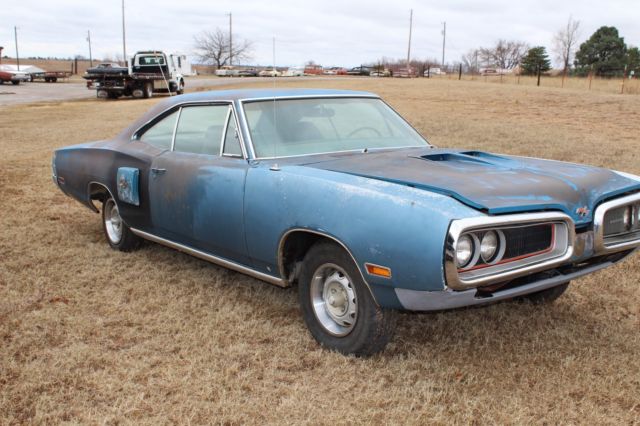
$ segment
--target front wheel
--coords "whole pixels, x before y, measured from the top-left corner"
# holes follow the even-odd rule
[[[126,252],[135,250],[141,244],[141,239],[132,232],[122,219],[119,213],[118,207],[113,198],[108,198],[103,204],[102,214],[103,228],[105,235],[109,244],[113,249]]]
[[[299,282],[299,299],[304,320],[312,335],[322,346],[349,355],[368,356],[383,350],[391,338],[395,329],[396,312],[379,307],[349,254],[337,244],[321,242],[313,246],[305,256]]]
[[[12,84],[15,85],[19,85],[20,83],[20,81],[19,80],[16,80],[12,81]]]

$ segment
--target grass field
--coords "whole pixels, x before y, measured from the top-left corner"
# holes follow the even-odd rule
[[[0,108],[0,423],[275,423],[304,424],[385,423],[640,424],[640,255],[636,254],[622,264],[574,282],[563,297],[551,306],[505,303],[485,308],[419,315],[402,314],[395,338],[385,352],[367,360],[346,357],[320,349],[305,329],[297,306],[295,289],[284,290],[150,243],[131,255],[112,251],[104,241],[99,217],[64,195],[51,183],[50,156],[55,147],[110,137],[155,103],[157,99],[141,101],[83,101]],[[437,146],[461,147],[587,163],[640,174],[640,98],[574,90],[439,80],[364,79],[355,81],[317,81],[295,84],[371,90],[381,94]]]

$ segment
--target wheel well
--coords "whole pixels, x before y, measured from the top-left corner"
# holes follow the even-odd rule
[[[303,229],[289,231],[282,239],[279,248],[278,259],[281,276],[285,282],[289,285],[296,283],[301,270],[302,262],[309,249],[315,244],[321,241],[333,244],[343,250],[353,259],[352,255],[344,244],[332,237],[314,231]],[[359,269],[357,262],[355,266]]]
[[[301,263],[311,246],[320,240],[324,239],[331,242],[332,240],[322,235],[300,230],[301,231],[294,231],[286,235],[280,245],[279,256],[280,271],[283,279],[290,285],[295,283],[298,278]]]
[[[89,203],[93,206],[95,211],[98,212],[98,208],[93,204],[93,200],[97,200],[104,204],[104,201],[112,196],[110,192],[107,187],[102,184],[95,182],[91,182],[88,187],[89,199]]]

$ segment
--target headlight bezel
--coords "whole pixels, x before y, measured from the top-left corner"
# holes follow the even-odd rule
[[[453,220],[450,226],[445,249],[445,275],[447,286],[455,290],[463,290],[517,277],[548,268],[566,261],[572,256],[575,237],[575,225],[570,216],[560,212],[541,212],[495,216],[482,216],[463,219]],[[475,265],[470,267],[471,262],[463,268],[458,267],[455,257],[458,239],[462,236],[468,234],[502,230],[510,228],[538,226],[547,225],[552,226],[551,248],[547,251],[534,253],[530,256],[506,260],[502,258],[504,252],[482,265]],[[507,244],[503,239],[501,252]],[[479,244],[476,251],[480,259]]]

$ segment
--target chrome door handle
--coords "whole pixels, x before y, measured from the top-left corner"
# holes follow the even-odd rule
[[[162,168],[151,168],[151,170],[152,174],[157,175],[164,174],[166,171],[166,169]]]

